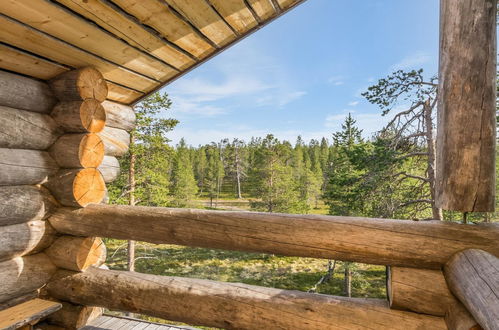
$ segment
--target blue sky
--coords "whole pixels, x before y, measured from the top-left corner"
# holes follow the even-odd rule
[[[331,137],[332,133],[340,128],[345,115],[351,112],[366,137],[381,128],[386,119],[381,116],[378,108],[367,103],[360,95],[366,88],[396,69],[423,68],[428,76],[436,74],[438,66],[438,0],[309,0],[293,10],[163,89],[172,98],[173,106],[168,115],[180,120],[180,124],[169,136],[175,144],[183,136],[189,144],[196,146],[225,138],[241,138],[248,140],[253,136],[264,136],[269,133],[293,142],[299,134],[307,141],[312,138]]]

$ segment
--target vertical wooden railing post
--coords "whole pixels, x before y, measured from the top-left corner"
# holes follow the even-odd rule
[[[489,212],[494,210],[495,202],[495,174],[496,100],[496,0],[441,0],[439,91],[437,145],[437,206],[444,209],[465,212]]]

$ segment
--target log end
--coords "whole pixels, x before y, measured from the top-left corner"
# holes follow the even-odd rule
[[[95,99],[100,102],[106,100],[108,93],[108,89],[107,84],[103,76],[99,71],[94,68],[90,67],[86,67],[78,70],[79,74],[77,81],[77,86],[79,93],[83,99]]]
[[[102,104],[95,99],[87,99],[81,104],[80,111],[80,117],[82,125],[88,132],[96,133],[100,132],[104,129],[106,121],[106,114]]]
[[[76,202],[79,206],[84,207],[92,203],[100,203],[104,197],[106,188],[104,180],[100,172],[95,168],[86,168],[78,172],[73,181],[73,195]]]
[[[79,148],[79,157],[82,167],[89,168],[94,168],[98,167],[101,163],[104,157],[104,144],[101,138],[96,134],[91,133],[84,136],[80,143]]]

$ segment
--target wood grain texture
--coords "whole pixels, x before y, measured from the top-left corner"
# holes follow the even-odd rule
[[[411,329],[447,329],[442,318],[394,310],[390,310],[385,301],[337,297],[253,286],[237,283],[227,283],[195,279],[149,275],[132,272],[109,271],[96,268],[91,268],[84,273],[70,274],[60,272],[47,286],[47,290],[54,297],[85,305],[98,305],[112,309],[139,313],[196,325],[212,326],[227,329],[369,329],[374,327],[406,330]]]
[[[0,70],[0,105],[9,107],[43,113],[49,113],[57,101],[48,85],[44,82]]]
[[[32,323],[53,313],[61,308],[61,304],[56,302],[36,298],[13,307],[7,310],[0,311],[0,328],[6,330],[13,330]]]
[[[56,232],[47,221],[31,221],[29,222],[0,227],[0,261],[7,260],[26,255],[40,252],[52,244],[56,237]]]
[[[2,106],[0,106],[0,137],[0,147],[3,148],[29,149],[44,150],[50,147],[62,133],[57,124],[49,115]]]
[[[130,135],[126,130],[105,126],[102,132],[98,133],[104,143],[105,155],[119,157],[123,156],[127,152],[129,148],[130,140]]]
[[[64,131],[71,133],[88,132],[96,133],[101,131],[104,129],[106,118],[106,113],[100,102],[94,99],[87,99],[83,101],[71,101],[61,102],[56,105],[51,113],[51,115]]]
[[[104,158],[101,164],[98,168],[98,169],[101,173],[105,182],[108,183],[115,181],[118,177],[120,173],[120,165],[118,159],[112,156],[104,156]]]
[[[118,102],[124,104],[129,104],[136,100],[144,95],[144,93],[128,88],[115,84],[107,80],[108,90],[108,99],[112,101]]]
[[[102,104],[106,114],[106,126],[122,129],[128,132],[132,131],[135,127],[136,121],[136,116],[134,111],[132,107],[110,101],[104,101]]]
[[[4,226],[33,221],[46,219],[53,210],[57,207],[57,203],[51,194],[45,188],[38,186],[23,185],[19,186],[0,186],[0,226]]]
[[[253,9],[262,20],[266,20],[275,15],[276,15],[276,12],[274,7],[272,4],[271,0],[248,0],[249,3]]]
[[[425,222],[314,215],[297,215],[270,213],[218,211],[111,205],[90,205],[83,210],[59,209],[50,219],[51,224],[60,232],[78,236],[95,236],[151,242],[233,250],[270,253],[281,255],[310,257],[343,260],[375,264],[422,268],[439,269],[448,261],[453,254],[463,249],[475,247],[487,250],[499,256],[499,247],[497,243],[499,228],[482,227],[478,225],[464,225],[442,222]]]
[[[94,99],[100,102],[104,101],[107,97],[108,91],[106,82],[101,72],[91,66],[82,68],[63,73],[51,79],[49,83],[51,88],[56,96],[61,101],[80,101],[88,99]]]
[[[469,249],[456,253],[445,266],[444,272],[447,283],[452,292],[463,304],[474,317],[477,322],[486,330],[495,330],[499,329],[499,259],[496,257],[484,251],[475,249]]]
[[[57,171],[58,167],[57,163],[51,157],[48,152],[35,150],[17,149],[0,148],[0,186],[21,185],[40,184],[46,181],[48,177]]]
[[[240,34],[243,34],[247,32],[258,25],[258,23],[248,8],[243,0],[210,0],[210,2],[221,16]]]
[[[11,307],[18,305],[25,302],[39,297],[39,293],[38,290],[36,290],[20,296],[9,300],[5,302],[0,304],[0,311],[4,310]]]
[[[84,168],[91,167],[95,168],[99,166],[104,158],[104,145],[102,140],[96,133],[85,133],[83,134],[66,134],[60,137],[50,149],[49,152],[53,158],[61,168]]]
[[[85,271],[88,267],[93,266],[99,267],[105,260],[105,250],[100,247],[105,244],[100,238],[94,237],[61,236],[44,252],[57,267],[75,271]],[[104,257],[102,254],[104,251]]]
[[[42,253],[16,258],[6,261],[0,262],[0,279],[2,284],[0,287],[0,303],[4,302],[31,292],[40,288],[47,283],[49,279],[53,276],[57,269],[46,255]]]
[[[459,301],[455,300],[453,304],[449,305],[446,312],[445,319],[446,324],[449,330],[483,330],[483,328],[477,323],[473,317],[463,305]]]
[[[464,212],[487,212],[494,211],[495,203],[495,154],[496,130],[496,0],[465,0],[461,1],[441,0],[440,64],[439,75],[437,147],[437,162],[436,203],[439,208]]]
[[[102,315],[103,309],[99,307],[85,306],[72,304],[67,302],[61,302],[62,308],[56,312],[48,316],[46,320],[52,324],[63,327],[63,329],[70,330],[76,330],[81,328],[85,326],[93,321]]]

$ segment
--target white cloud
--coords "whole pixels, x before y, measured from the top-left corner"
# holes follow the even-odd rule
[[[417,52],[415,53],[410,55],[402,59],[402,60],[395,64],[391,67],[391,71],[400,70],[417,69],[422,65],[427,63],[431,60],[431,56],[427,53],[423,52]]]
[[[335,86],[339,86],[344,84],[344,78],[341,76],[333,76],[328,79],[328,83],[329,83]]]
[[[348,106],[353,107],[357,106],[359,103],[359,101],[353,101],[349,103],[348,102]]]

